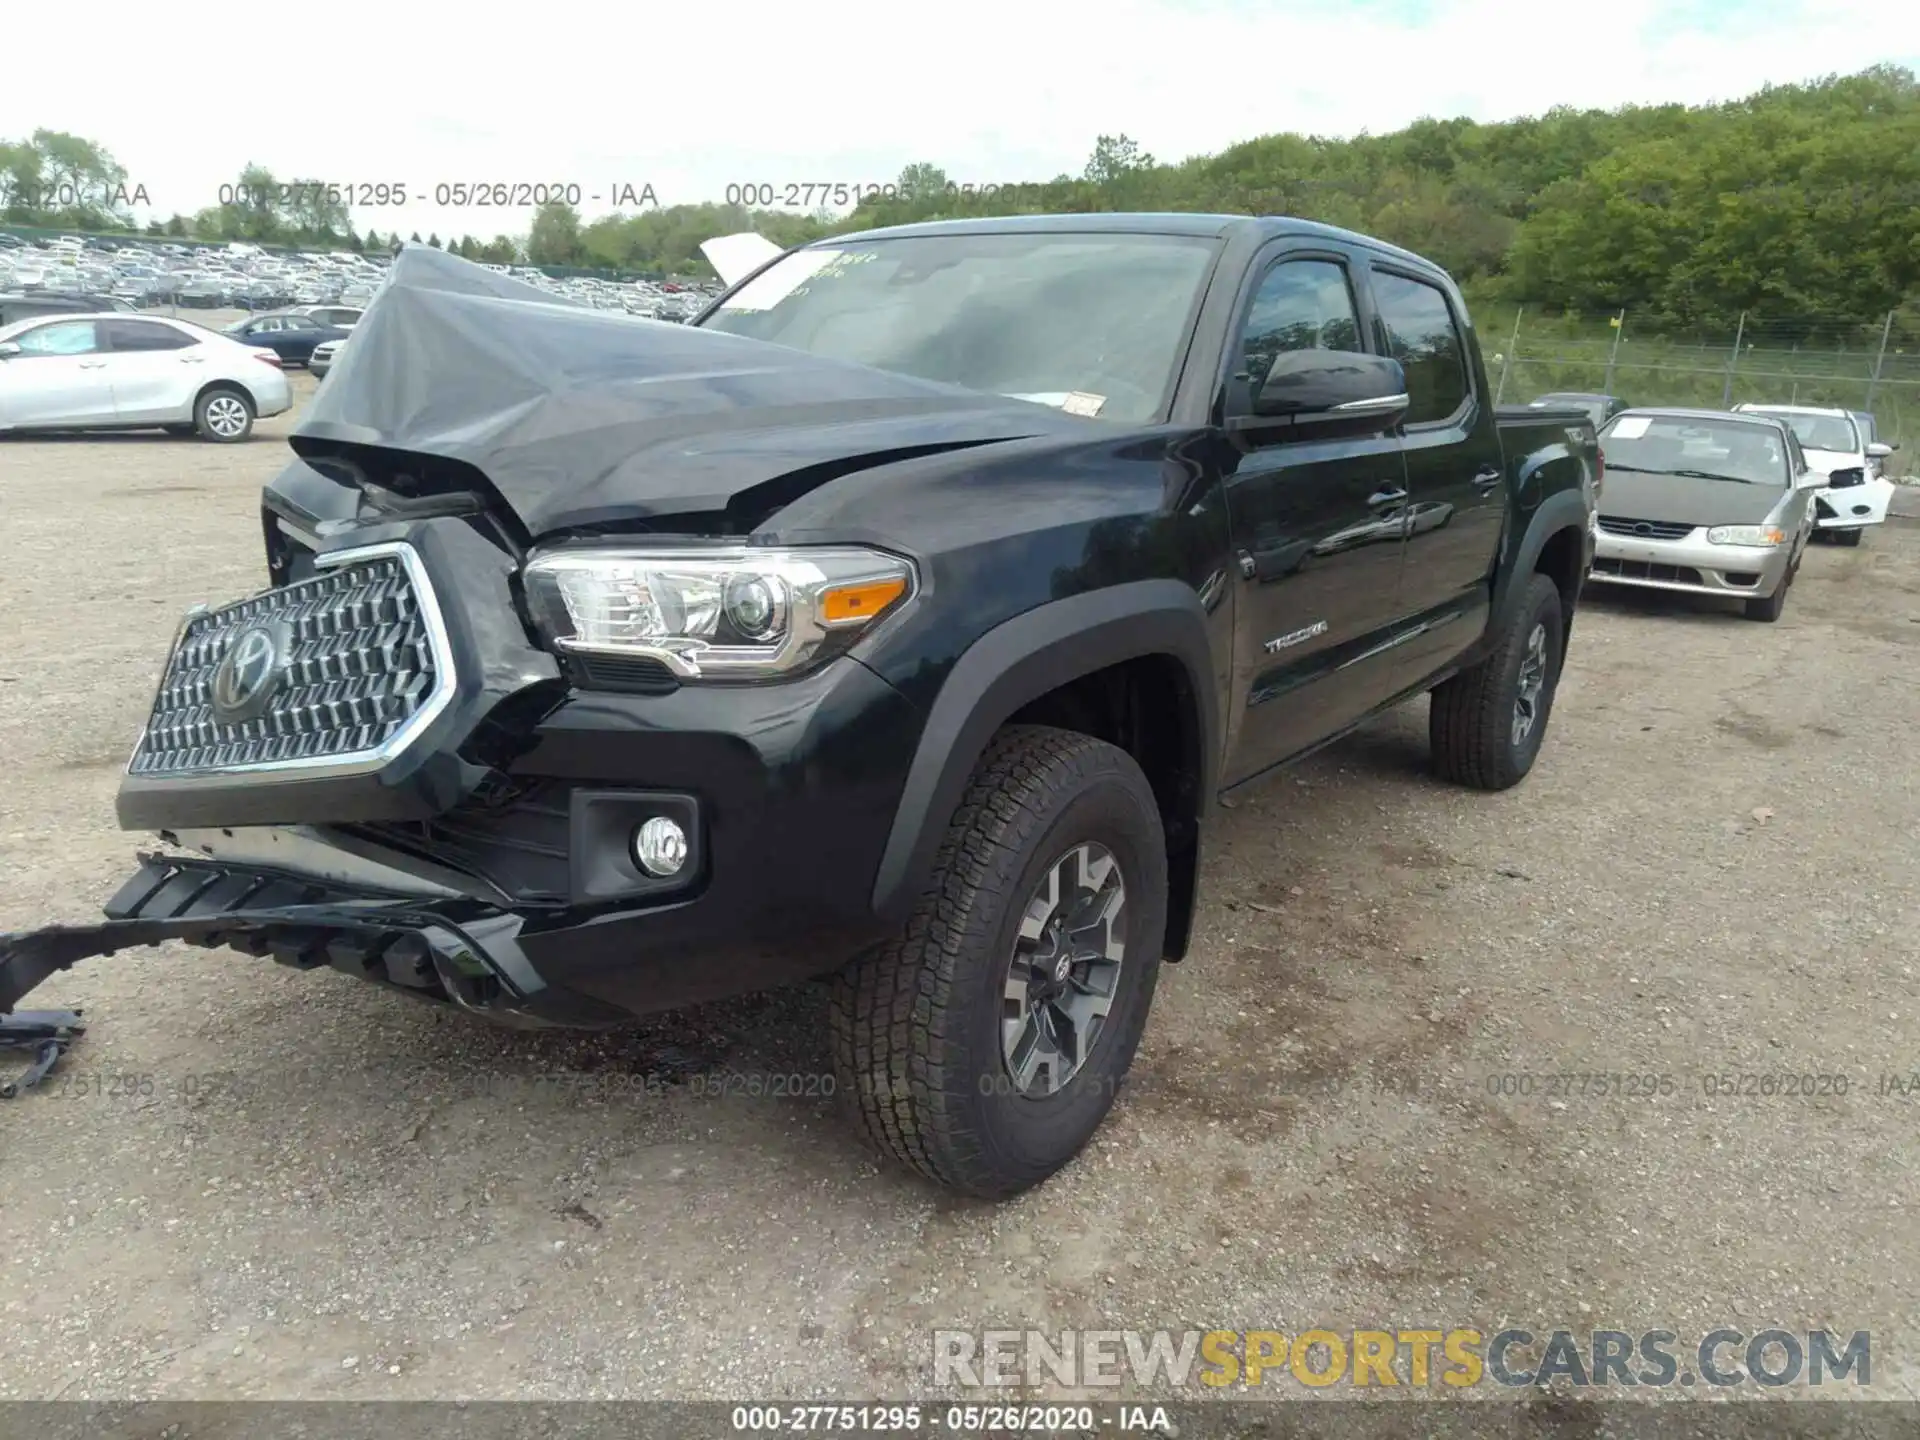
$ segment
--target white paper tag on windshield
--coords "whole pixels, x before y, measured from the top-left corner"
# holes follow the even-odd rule
[[[1069,392],[1061,403],[1060,408],[1067,413],[1085,417],[1096,416],[1104,405],[1106,396],[1088,392]]]
[[[727,299],[720,308],[724,311],[763,311],[773,308],[845,252],[834,249],[811,249],[795,253],[776,263]]]
[[[1651,424],[1651,417],[1624,417],[1615,422],[1608,438],[1629,439],[1644,437]]]

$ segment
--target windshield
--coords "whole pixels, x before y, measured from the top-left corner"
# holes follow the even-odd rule
[[[1777,416],[1791,428],[1804,448],[1848,454],[1862,449],[1852,420],[1846,417],[1799,413],[1771,410],[1757,410],[1751,413],[1762,413]]]
[[[1707,418],[1635,415],[1630,412],[1619,416],[1601,433],[1606,470],[1712,478],[1784,488],[1789,484],[1785,438],[1773,425]]]
[[[1155,235],[1002,233],[894,238],[810,248],[787,255],[735,292],[704,322],[704,326],[920,378],[1059,406],[1084,415],[1130,422],[1150,421],[1163,409],[1185,347],[1187,323],[1216,251],[1209,239]]]

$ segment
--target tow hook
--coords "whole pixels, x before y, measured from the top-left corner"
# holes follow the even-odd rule
[[[23,1073],[0,1080],[0,1100],[12,1099],[43,1082],[66,1051],[84,1032],[86,1027],[78,1010],[32,1010],[0,1014],[0,1050],[18,1049],[33,1052],[33,1059]]]

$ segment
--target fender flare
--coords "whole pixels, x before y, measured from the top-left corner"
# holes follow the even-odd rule
[[[1052,601],[1003,622],[976,640],[953,665],[931,706],[900,797],[872,892],[874,913],[893,923],[904,922],[921,894],[939,846],[973,772],[994,733],[1023,706],[1062,685],[1118,663],[1150,655],[1169,654],[1184,666],[1198,709],[1200,784],[1195,806],[1204,810],[1215,787],[1220,732],[1219,697],[1213,674],[1206,612],[1194,588],[1176,579],[1136,581]]]
[[[1533,512],[1518,544],[1513,562],[1502,567],[1495,588],[1489,634],[1499,634],[1499,622],[1506,620],[1510,608],[1524,588],[1524,580],[1532,574],[1549,538],[1561,530],[1572,529],[1580,536],[1584,554],[1590,561],[1592,540],[1589,505],[1583,492],[1566,488],[1548,496]],[[1576,580],[1584,584],[1585,564]]]

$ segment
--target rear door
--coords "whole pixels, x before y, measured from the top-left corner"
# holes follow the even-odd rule
[[[1234,697],[1237,719],[1226,778],[1229,784],[1249,778],[1328,737],[1392,695],[1388,637],[1402,614],[1400,578],[1407,494],[1399,439],[1385,428],[1336,438],[1283,439],[1261,431],[1236,436],[1237,464],[1227,479],[1227,500],[1241,588],[1236,605]],[[1278,354],[1299,349],[1359,350],[1369,348],[1352,252],[1318,241],[1281,241],[1256,262],[1230,343],[1228,418],[1247,411]]]
[[[112,384],[116,417],[122,423],[186,421],[191,416],[192,400],[205,371],[203,348],[182,331],[153,320],[112,318],[98,322],[107,343],[107,371]]]
[[[1491,599],[1491,578],[1501,541],[1508,500],[1503,455],[1490,401],[1476,391],[1466,320],[1445,287],[1411,267],[1403,269],[1386,257],[1371,257],[1369,283],[1377,323],[1376,344],[1403,364],[1411,403],[1402,428],[1410,512],[1403,601],[1409,616],[1451,631],[1458,624],[1461,647],[1477,636]],[[1435,635],[1436,644],[1417,646],[1420,653],[1443,648],[1449,636]]]
[[[0,423],[12,427],[51,427],[111,424],[116,415],[96,320],[76,318],[49,321],[12,336],[20,352],[0,361]]]

